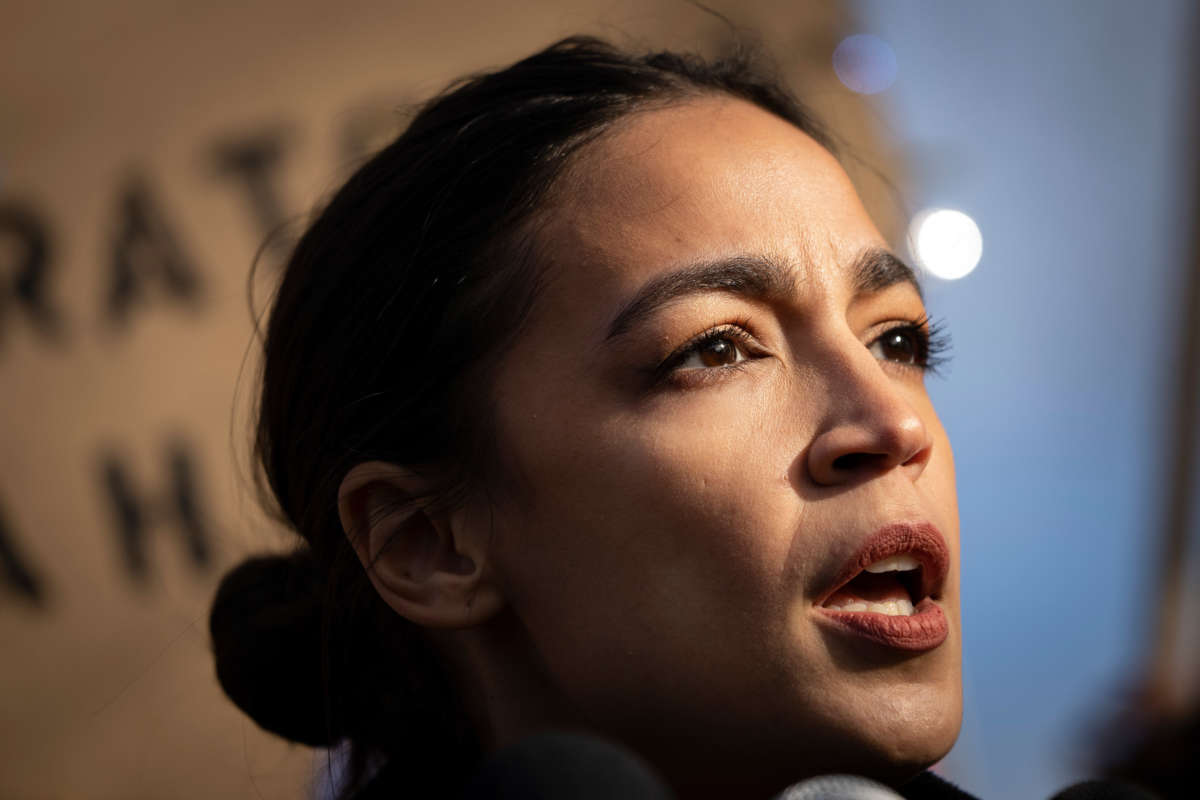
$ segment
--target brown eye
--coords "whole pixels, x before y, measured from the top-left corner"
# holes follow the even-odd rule
[[[743,336],[727,329],[713,332],[690,345],[676,358],[672,368],[683,369],[709,369],[733,366],[748,359],[745,347],[740,341]]]
[[[882,335],[871,345],[870,350],[877,358],[903,364],[918,365],[923,364],[924,352],[922,333],[919,329],[908,327],[903,327],[888,331]]]
[[[737,345],[729,339],[721,338],[705,343],[697,352],[697,356],[704,367],[717,367],[735,363],[739,357]]]

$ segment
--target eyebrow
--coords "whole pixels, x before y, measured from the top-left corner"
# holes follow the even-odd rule
[[[905,262],[883,247],[869,247],[860,252],[851,266],[852,281],[857,294],[873,294],[900,283],[909,283],[923,301],[925,296],[914,272]]]
[[[663,306],[684,296],[715,291],[727,292],[756,300],[768,300],[784,298],[796,294],[798,278],[795,271],[767,257],[759,255],[739,255],[728,258],[693,263],[650,280],[617,314],[610,325],[606,340],[621,336]],[[912,269],[895,255],[881,247],[869,247],[860,252],[850,266],[850,275],[856,294],[872,294],[899,283],[909,283],[923,299],[920,286]]]

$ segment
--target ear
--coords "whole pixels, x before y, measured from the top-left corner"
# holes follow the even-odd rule
[[[429,493],[435,489],[431,479],[403,467],[382,462],[364,462],[349,471],[340,485],[338,503],[340,520],[344,530],[377,592],[398,614],[420,625],[433,628],[462,628],[480,624],[497,613],[505,603],[487,566],[487,549],[490,533],[465,510],[435,510],[429,503]]]

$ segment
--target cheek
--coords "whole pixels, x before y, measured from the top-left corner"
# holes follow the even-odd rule
[[[956,480],[955,461],[950,441],[935,414],[930,408],[930,417],[933,427],[934,451],[926,470],[918,484],[927,494],[929,502],[928,507],[940,515],[939,524],[949,539],[949,543],[957,566],[960,540]]]
[[[783,628],[795,581],[785,571],[802,508],[787,476],[795,453],[777,424],[770,397],[741,397],[721,387],[705,396],[602,417],[586,415],[584,404],[542,410],[507,421],[504,429],[524,478],[524,501],[506,504],[497,553],[517,614],[553,647],[602,659],[651,647],[657,652],[711,651],[711,631],[735,631],[764,642],[763,627]]]
[[[917,484],[925,499],[925,507],[935,514],[935,518],[946,537],[951,556],[951,567],[943,593],[944,609],[950,618],[954,634],[958,640],[953,647],[955,661],[954,676],[958,675],[957,661],[961,642],[960,586],[961,566],[961,539],[957,500],[955,465],[952,449],[945,431],[930,406],[926,419],[932,420],[934,445],[931,460]]]

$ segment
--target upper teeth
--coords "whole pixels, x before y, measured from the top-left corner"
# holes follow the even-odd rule
[[[910,554],[898,554],[875,562],[865,567],[865,571],[872,573],[882,573],[894,571],[907,571],[919,568],[920,562]]]

